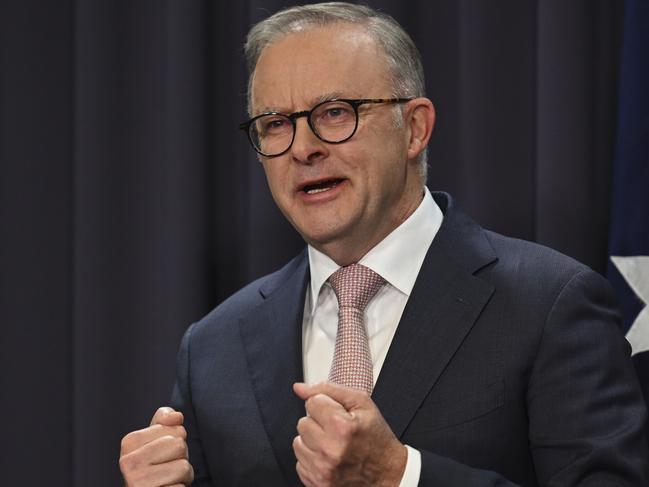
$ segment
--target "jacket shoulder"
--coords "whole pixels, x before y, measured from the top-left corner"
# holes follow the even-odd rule
[[[280,269],[270,274],[261,277],[248,284],[227,298],[192,326],[192,335],[200,337],[203,333],[208,333],[219,327],[229,326],[241,318],[255,312],[256,308],[281,285],[289,279],[295,278],[296,274],[308,264],[306,249]]]
[[[607,296],[607,300],[614,301],[610,284],[605,278],[591,268],[575,259],[543,245],[528,241],[504,236],[489,230],[484,230],[486,236],[493,247],[498,258],[496,263],[483,271],[483,275],[501,286],[507,287],[513,290],[519,295],[528,295],[536,300],[553,302],[569,284],[579,283],[583,286],[594,290]]]

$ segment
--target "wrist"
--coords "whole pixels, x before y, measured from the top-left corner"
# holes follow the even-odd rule
[[[408,457],[408,452],[407,447],[396,440],[394,445],[386,450],[384,460],[387,467],[386,474],[383,480],[380,484],[383,487],[399,487],[405,471]]]

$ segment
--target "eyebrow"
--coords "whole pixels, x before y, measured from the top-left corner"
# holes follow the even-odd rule
[[[318,104],[327,101],[340,98],[344,98],[345,96],[341,91],[335,91],[322,94],[312,99],[312,102],[309,109]],[[287,114],[287,112],[276,106],[267,106],[260,110],[259,114],[262,114],[272,112]]]
[[[328,101],[333,99],[342,98],[344,97],[343,93],[339,91],[335,92],[330,92],[319,96],[314,99],[313,102],[312,106],[314,106],[325,101]]]

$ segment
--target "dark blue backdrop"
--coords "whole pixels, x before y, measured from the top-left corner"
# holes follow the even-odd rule
[[[128,431],[146,425],[153,410],[169,398],[179,337],[187,326],[244,283],[281,265],[301,247],[301,241],[279,214],[266,189],[263,173],[236,124],[244,119],[246,77],[241,46],[249,25],[290,2],[285,0],[222,2],[207,0],[0,0],[0,386],[4,424],[0,468],[4,485],[119,486],[117,462],[120,438]],[[428,93],[437,107],[438,122],[430,148],[430,188],[449,190],[480,223],[497,231],[550,245],[606,272],[623,6],[618,0],[576,0],[568,2],[501,0],[497,6],[483,0],[372,0],[367,3],[386,10],[405,26],[421,49],[426,70]]]

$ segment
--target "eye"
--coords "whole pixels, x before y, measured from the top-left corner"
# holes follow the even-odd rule
[[[266,126],[267,129],[276,129],[282,127],[282,126],[285,122],[284,120],[280,119],[275,119],[277,120],[272,120],[267,123]]]
[[[354,120],[354,112],[352,107],[346,103],[340,102],[332,102],[321,105],[314,115],[318,124],[335,124],[346,123]]]
[[[291,122],[286,117],[274,115],[269,115],[259,119],[257,122],[258,131],[260,136],[276,135],[281,134],[290,129]]]
[[[329,117],[330,118],[335,118],[344,115],[344,110],[340,107],[331,107],[333,108],[328,108],[325,115]]]

